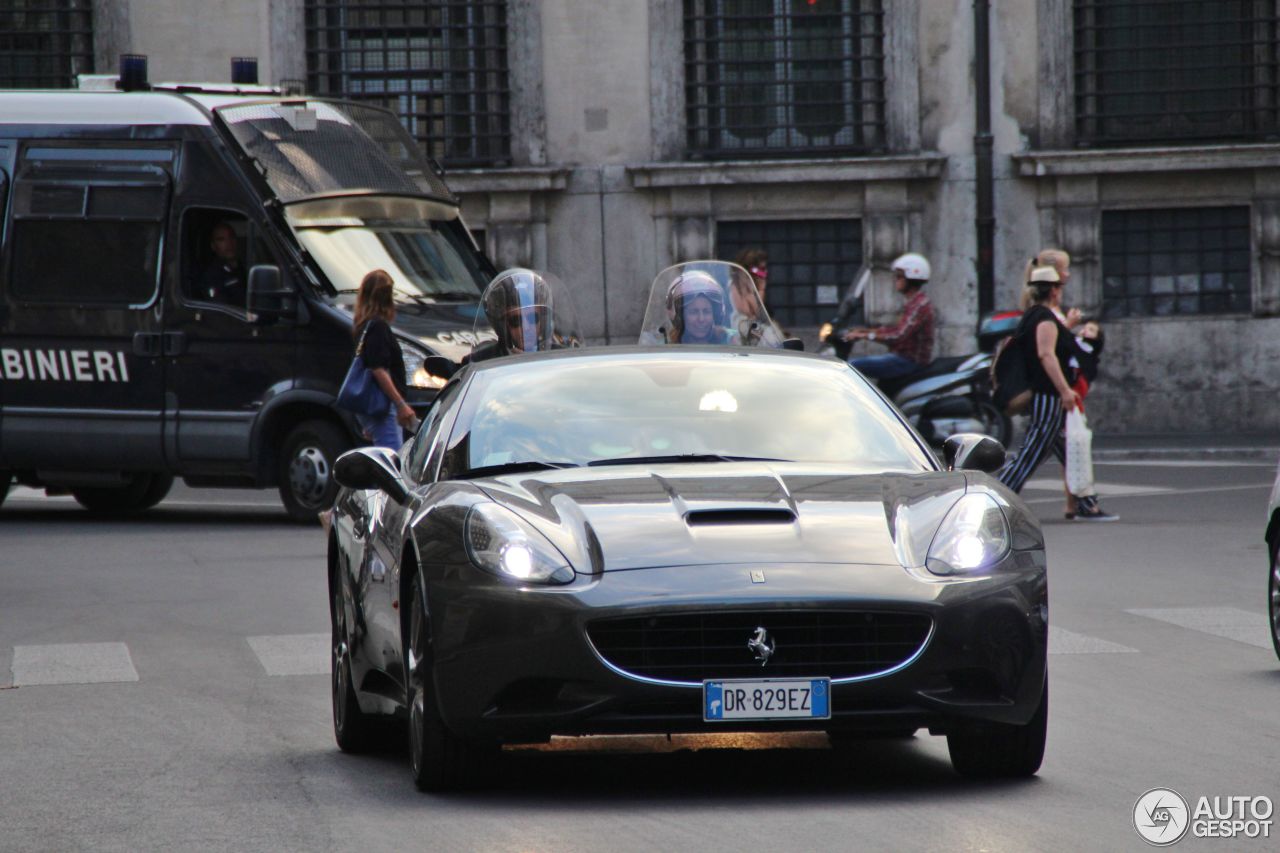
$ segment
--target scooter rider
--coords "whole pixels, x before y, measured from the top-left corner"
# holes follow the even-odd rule
[[[545,351],[553,348],[552,289],[541,274],[529,269],[513,269],[503,273],[487,287],[481,298],[484,311],[497,336],[497,340],[486,342],[475,347],[468,359],[473,362],[509,355]]]
[[[885,344],[889,350],[887,354],[858,357],[850,360],[851,365],[869,378],[886,379],[902,377],[921,369],[929,364],[932,358],[935,319],[933,307],[923,289],[932,274],[928,259],[917,253],[906,253],[894,260],[891,266],[896,291],[904,295],[906,302],[898,323],[893,326],[851,329],[844,335],[847,341],[866,340]]]

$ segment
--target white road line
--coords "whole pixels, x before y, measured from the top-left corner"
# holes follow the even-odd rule
[[[1126,646],[1070,631],[1050,625],[1048,640],[1048,654],[1097,654],[1136,653],[1139,651]]]
[[[1268,620],[1265,615],[1228,607],[1199,607],[1195,608],[1134,609],[1125,611],[1131,614],[1161,621],[1181,627],[1270,650],[1272,645]]]
[[[1158,493],[1175,491],[1174,487],[1163,487],[1144,485],[1123,484],[1107,482],[1096,482],[1095,487],[1097,492],[1104,496]],[[1049,479],[1040,478],[1027,481],[1024,485],[1024,489],[1052,491],[1062,494],[1064,486],[1061,479]]]
[[[133,665],[128,648],[123,642],[19,646],[14,647],[12,668],[14,686],[135,682],[140,679]]]
[[[1275,470],[1276,464],[1272,462],[1252,461],[1218,461],[1202,459],[1164,460],[1113,460],[1095,459],[1093,463],[1095,467],[1100,466],[1191,468],[1195,467],[1210,468],[1243,467],[1256,467]]]
[[[273,635],[248,637],[246,640],[269,676],[328,674],[330,669],[329,658],[330,634],[300,634],[296,635]]]
[[[1151,487],[1149,490],[1124,494],[1109,495],[1100,487],[1098,491],[1101,500],[1106,501],[1112,497],[1121,498],[1147,496],[1159,496],[1170,495],[1177,496],[1247,490],[1258,490],[1265,491],[1272,488],[1272,484],[1268,483],[1261,484],[1222,486],[1195,488],[1183,488],[1173,489],[1162,487]],[[1023,499],[1025,504],[1044,504],[1056,502],[1062,504],[1063,496],[1060,492],[1056,497],[1034,498]]]

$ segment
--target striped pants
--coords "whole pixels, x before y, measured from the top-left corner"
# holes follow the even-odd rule
[[[1051,393],[1035,393],[1032,398],[1030,413],[1031,419],[1022,446],[1016,456],[1009,459],[999,472],[998,479],[1015,492],[1020,492],[1024,484],[1050,451],[1065,465],[1065,443],[1063,435],[1065,416],[1059,395]]]

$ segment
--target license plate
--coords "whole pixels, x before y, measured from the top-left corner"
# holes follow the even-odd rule
[[[829,719],[831,715],[830,694],[830,681],[826,678],[807,679],[756,679],[704,681],[704,720],[712,722],[793,719]]]

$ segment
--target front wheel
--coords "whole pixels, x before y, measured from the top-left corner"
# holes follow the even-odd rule
[[[343,752],[356,753],[367,751],[376,743],[375,720],[360,709],[353,682],[343,586],[343,581],[340,574],[330,578],[331,594],[331,689],[334,733],[337,744]]]
[[[12,474],[8,471],[0,471],[0,505],[2,505],[11,486],[12,480]]]
[[[1038,771],[1042,762],[1047,734],[1048,686],[1046,681],[1039,706],[1030,721],[1024,725],[993,723],[982,724],[948,734],[948,747],[953,766],[960,775],[971,778],[1030,777]]]
[[[136,473],[129,476],[125,484],[121,486],[80,488],[71,490],[73,497],[87,510],[98,513],[116,515],[138,512],[153,507],[165,497],[172,486],[175,478],[166,474]]]
[[[1272,548],[1271,570],[1268,587],[1269,607],[1269,617],[1272,641],[1277,657],[1280,657],[1280,536],[1277,536],[1276,543]]]
[[[351,446],[342,430],[325,420],[304,421],[289,432],[281,447],[277,475],[282,502],[291,519],[305,523],[317,523],[320,512],[333,506],[339,487],[333,476],[333,467],[338,457]]]

